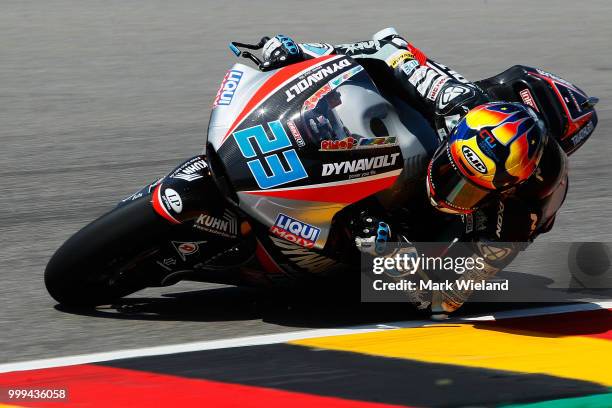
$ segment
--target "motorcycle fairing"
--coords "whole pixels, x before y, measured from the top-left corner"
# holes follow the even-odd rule
[[[402,124],[392,104],[382,96],[363,68],[351,58],[344,56],[327,56],[286,67],[271,73],[244,72],[232,102],[241,108],[216,107],[212,115],[209,144],[222,163],[232,189],[237,195],[240,207],[249,215],[277,233],[279,215],[295,220],[296,229],[311,231],[311,227],[319,231],[315,241],[302,240],[297,236],[283,234],[284,238],[308,248],[324,248],[334,215],[344,207],[392,186],[403,169],[406,143],[400,141],[411,134]],[[237,102],[249,98],[248,102]],[[273,177],[275,173],[282,177]]]

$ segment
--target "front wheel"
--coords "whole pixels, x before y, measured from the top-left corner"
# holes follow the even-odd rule
[[[154,211],[149,200],[144,197],[117,208],[102,216],[79,231],[67,240],[50,259],[44,274],[46,288],[51,296],[61,304],[73,306],[93,306],[107,303],[147,287],[151,279],[142,266],[149,257],[157,251],[159,243],[172,227]]]

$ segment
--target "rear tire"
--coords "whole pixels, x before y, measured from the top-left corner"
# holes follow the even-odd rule
[[[61,304],[72,306],[92,306],[109,303],[119,298],[147,287],[150,281],[142,267],[138,268],[148,256],[154,253],[172,227],[168,222],[155,213],[147,196],[112,210],[94,221],[69,238],[54,254],[47,265],[44,276],[46,288],[51,296]]]

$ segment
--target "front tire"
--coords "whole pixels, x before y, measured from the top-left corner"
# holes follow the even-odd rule
[[[156,251],[162,240],[173,226],[156,214],[148,198],[143,197],[113,210],[94,221],[69,238],[54,254],[47,265],[44,276],[46,288],[51,296],[61,304],[72,306],[94,306],[107,303],[147,287],[150,280],[142,266],[145,260]]]

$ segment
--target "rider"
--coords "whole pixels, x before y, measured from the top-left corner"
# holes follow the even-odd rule
[[[488,92],[447,67],[431,60],[421,51],[405,40],[391,27],[374,34],[372,41],[335,45],[320,43],[297,44],[287,36],[279,35],[267,41],[263,49],[263,67],[272,69],[303,60],[331,54],[342,54],[370,62],[369,71],[378,87],[399,83],[399,94],[422,114],[437,132],[441,143],[428,164],[426,185],[430,204],[443,213],[460,215],[464,225],[466,244],[453,246],[454,255],[485,258],[485,269],[465,272],[460,279],[484,280],[493,276],[509,263],[523,248],[539,234],[549,231],[567,192],[567,173],[566,156],[547,128],[540,114],[526,104],[498,102]],[[472,293],[456,289],[451,291],[413,292],[412,298],[419,308],[431,307],[432,313],[450,313],[459,308]],[[372,237],[357,237],[358,246]],[[388,80],[391,75],[396,81]]]

